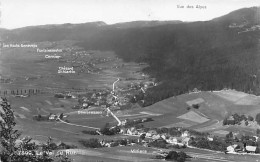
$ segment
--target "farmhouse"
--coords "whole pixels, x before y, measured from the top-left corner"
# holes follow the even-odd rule
[[[166,135],[162,134],[164,135],[161,135],[161,138],[165,140],[166,140]]]
[[[165,141],[171,144],[177,144],[178,143],[177,138],[173,137],[171,137]]]
[[[133,132],[129,129],[128,128],[126,134],[133,135]]]
[[[208,137],[206,138],[210,141],[213,141],[213,138],[212,137]]]
[[[188,143],[190,139],[189,137],[184,137],[182,140],[182,144],[187,145],[188,145]]]
[[[119,133],[124,134],[128,133],[126,132],[128,131],[124,128],[121,128]]]
[[[49,117],[49,120],[54,120],[58,117],[54,114],[51,114]]]
[[[227,151],[230,152],[239,152],[244,151],[244,147],[243,143],[239,142],[234,142],[233,145],[227,147]]]
[[[237,152],[235,150],[237,149],[238,145],[234,144],[235,145],[228,146],[227,149],[228,152],[232,153]]]
[[[146,133],[146,137],[152,137],[152,134],[148,132]]]
[[[129,128],[131,129],[127,129],[126,133],[130,135],[138,135],[138,134],[137,130],[133,127]]]
[[[152,135],[150,136],[157,135],[157,131],[155,130],[149,130],[150,131],[146,132]]]
[[[256,148],[258,147],[255,146],[246,146],[245,150],[246,148],[246,152],[251,153],[255,153],[256,152]]]
[[[161,138],[159,134],[155,135],[154,136],[153,134],[152,139],[157,140],[155,139],[160,139]]]
[[[88,103],[83,103],[82,107],[85,108],[87,108],[89,106]]]
[[[184,131],[181,136],[182,137],[186,137],[190,136],[190,133],[188,131]]]

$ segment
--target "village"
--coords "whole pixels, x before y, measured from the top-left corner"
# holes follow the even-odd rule
[[[241,154],[256,155],[260,155],[260,141],[258,136],[242,136],[237,133],[230,132],[226,137],[220,137],[214,136],[208,133],[204,133],[196,132],[192,130],[189,130],[181,128],[158,128],[154,129],[150,128],[140,128],[138,129],[134,127],[124,128],[126,127],[121,127],[118,133],[126,136],[126,145],[133,145],[137,144],[146,147],[154,147],[158,148],[169,149],[173,148],[178,149],[183,148],[181,149],[189,148],[210,150],[231,154]],[[118,141],[111,141],[101,140],[100,143],[102,147],[112,147],[120,145],[120,141],[117,145]],[[122,122],[127,125],[126,121]],[[239,135],[242,138],[238,139]],[[137,137],[133,139],[131,137]]]

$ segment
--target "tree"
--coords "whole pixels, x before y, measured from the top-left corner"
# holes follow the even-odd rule
[[[80,140],[79,142],[84,146],[88,148],[98,148],[102,147],[99,141],[97,140],[99,139],[93,138],[86,140]]]
[[[199,109],[200,105],[199,107],[199,104],[192,104],[192,107],[196,109]]]
[[[178,153],[179,158],[180,157],[186,158],[187,156],[185,152],[181,151]]]
[[[122,145],[126,146],[127,144],[127,140],[125,139],[123,139],[119,141],[119,144]]]
[[[186,153],[182,151],[178,153],[175,151],[170,151],[166,157],[165,156],[165,160],[173,160],[179,162],[185,162],[186,158],[187,158],[187,154]]]
[[[255,153],[259,154],[260,152],[260,148],[258,147],[257,146]]]
[[[110,130],[109,125],[109,123],[106,123],[102,129],[100,131],[102,134],[107,135],[114,135],[115,133],[114,132]]]
[[[258,124],[260,125],[260,114],[259,112],[256,116],[256,119],[255,119]]]
[[[168,128],[163,127],[162,129],[161,127],[161,132],[164,133],[168,133]]]
[[[2,159],[4,159],[9,162],[13,161],[15,157],[15,152],[16,150],[15,143],[18,138],[22,134],[16,130],[14,130],[14,127],[16,124],[14,120],[14,114],[9,103],[8,103],[6,99],[2,99],[1,106],[2,109],[0,113],[1,119],[0,123],[1,131],[0,133],[1,143],[4,148],[4,150],[1,156]]]
[[[248,126],[249,122],[248,124],[248,121],[245,121],[245,125]]]
[[[256,132],[257,136],[258,135],[260,134],[260,129],[257,129]]]
[[[227,125],[228,123],[227,119],[226,117],[223,121],[223,125]]]
[[[64,116],[62,112],[59,117],[61,119],[63,119]]]
[[[253,117],[249,115],[248,118],[249,121],[253,121],[255,119]]]
[[[227,139],[229,139],[233,138],[233,133],[231,132],[229,132],[226,136]]]
[[[141,141],[145,139],[146,135],[144,132],[143,134],[141,134],[139,138],[140,138]]]
[[[170,159],[177,160],[178,156],[178,153],[175,151],[170,151],[166,157],[164,158],[167,160],[172,160]]]
[[[31,142],[32,139],[27,137],[23,138],[21,142],[16,145],[18,137],[19,138],[21,134],[21,133],[16,130],[13,129],[16,124],[14,120],[14,113],[6,99],[2,99],[0,106],[0,128],[1,126],[0,137],[1,145],[2,145],[4,149],[3,150],[0,154],[1,159],[5,162],[23,162],[27,161],[38,162],[50,162],[54,161],[55,157],[53,160],[48,153],[52,152],[52,150],[57,148],[55,143],[52,142],[51,137],[47,142],[47,144],[39,145],[37,145],[33,142]],[[63,155],[60,155],[58,161],[63,162],[70,162],[71,160]],[[36,151],[41,148],[43,154],[41,155],[36,155]],[[29,153],[30,154],[25,154],[25,153]]]

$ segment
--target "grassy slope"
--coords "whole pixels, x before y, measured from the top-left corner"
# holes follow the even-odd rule
[[[187,122],[185,123],[190,124],[189,120],[178,119],[177,117],[186,113],[189,111],[193,111],[202,116],[208,117],[210,120],[204,123],[200,124],[191,124],[193,128],[201,128],[215,125],[219,123],[228,115],[236,113],[241,114],[251,115],[254,117],[260,110],[258,107],[258,102],[255,102],[260,100],[259,98],[254,97],[247,95],[239,99],[239,100],[231,101],[226,98],[222,97],[218,95],[214,92],[202,92],[198,93],[184,94],[176,97],[172,97],[156,103],[156,104],[150,106],[143,109],[137,110],[140,112],[145,111],[153,113],[158,113],[163,115],[152,118],[155,120],[144,125],[151,126],[163,126],[175,123],[182,122]],[[193,108],[191,110],[187,110],[188,105],[185,102],[193,100],[200,98],[204,100],[200,105],[199,109],[197,110]],[[251,105],[241,105],[236,104],[240,99],[242,101],[245,97]],[[233,98],[239,92],[234,91]],[[253,100],[254,102],[250,102]]]

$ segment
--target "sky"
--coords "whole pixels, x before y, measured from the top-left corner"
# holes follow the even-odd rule
[[[12,29],[26,26],[30,26],[50,24],[77,23],[83,23],[97,21],[103,21],[108,24],[112,24],[120,22],[125,22],[141,20],[170,20],[193,21],[203,21],[224,15],[232,11],[245,7],[260,6],[260,0],[0,0],[1,3],[0,8],[1,13],[0,20],[0,28]],[[192,8],[187,8],[187,5],[196,7],[196,5],[205,6],[207,7],[204,9]],[[184,6],[184,8],[178,8],[178,6]]]

